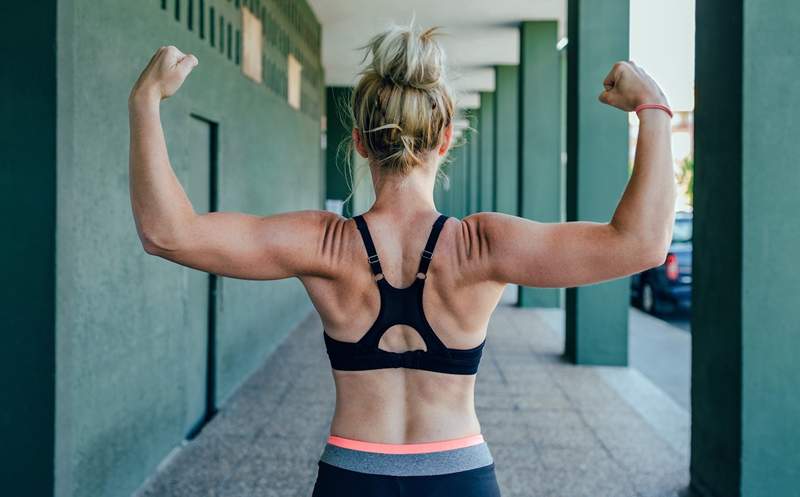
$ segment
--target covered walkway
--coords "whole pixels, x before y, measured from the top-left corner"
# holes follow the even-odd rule
[[[353,131],[336,106],[355,85],[362,44],[390,21],[444,27],[450,79],[458,97],[457,142],[434,193],[438,210],[458,218],[484,210],[545,222],[609,220],[629,177],[634,119],[596,101],[612,63],[635,58],[636,30],[668,50],[670,65],[693,63],[696,99],[672,121],[677,130],[692,127],[694,212],[691,335],[653,332],[656,342],[637,342],[628,277],[572,289],[520,288],[519,296],[498,309],[492,323],[477,388],[477,404],[505,496],[674,496],[677,491],[699,497],[800,497],[800,360],[800,267],[797,263],[800,229],[799,65],[800,2],[793,0],[691,0],[694,48],[679,52],[690,31],[665,19],[679,2],[616,0],[180,0],[134,1],[48,0],[41,2],[4,2],[5,48],[2,76],[2,111],[0,196],[7,214],[0,259],[6,262],[0,312],[0,389],[6,401],[0,414],[0,495],[18,497],[303,496],[311,485],[333,406],[333,387],[318,323],[300,280],[257,282],[208,274],[152,257],[143,250],[131,214],[128,168],[129,133],[127,95],[143,66],[158,46],[174,45],[202,61],[182,89],[159,109],[174,170],[197,212],[232,211],[264,215],[321,208],[352,216],[368,209],[373,198],[367,164],[338,147]],[[664,345],[683,343],[681,357],[661,353]],[[638,373],[642,351],[652,354]]]
[[[689,414],[635,369],[568,365],[562,358],[563,339],[558,311],[518,308],[507,301],[499,306],[491,321],[476,390],[476,403],[484,434],[493,452],[504,497],[568,496],[675,497],[688,486]],[[293,497],[310,495],[316,471],[316,462],[323,446],[334,404],[334,388],[322,342],[322,325],[314,312],[310,314],[197,438],[175,451],[137,497],[185,497],[208,496],[243,497]]]

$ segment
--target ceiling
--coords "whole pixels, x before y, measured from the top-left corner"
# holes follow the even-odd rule
[[[519,38],[518,23],[524,20],[565,19],[565,0],[559,0],[355,0],[308,0],[322,25],[322,56],[327,85],[354,86],[363,52],[357,49],[390,24],[407,24],[413,18],[416,25],[422,27],[441,26],[443,34],[439,39],[445,50],[448,60],[449,81],[456,90],[460,107],[477,107],[477,91],[494,91],[494,73],[492,66],[499,64],[517,64],[519,60]],[[563,34],[564,28],[563,21],[560,28]]]

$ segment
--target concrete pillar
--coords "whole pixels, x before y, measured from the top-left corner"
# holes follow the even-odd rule
[[[451,216],[459,218],[463,217],[466,209],[466,169],[468,165],[467,150],[468,144],[464,143],[466,135],[461,135],[455,145],[451,150],[449,154],[448,161],[444,168],[444,172],[447,176],[448,189],[443,191],[442,196],[444,201],[440,208],[441,212]]]
[[[0,32],[0,45],[9,49],[3,51],[4,70],[0,71],[0,89],[6,97],[0,103],[0,113],[5,117],[0,125],[1,175],[0,196],[3,213],[3,242],[0,246],[0,256],[5,263],[3,270],[4,283],[0,292],[0,325],[3,341],[0,351],[0,389],[5,400],[0,416],[0,438],[3,448],[0,454],[0,485],[3,495],[53,495],[54,471],[55,333],[56,283],[55,273],[57,117],[56,38],[56,1],[42,3],[16,2],[5,5]],[[29,24],[18,19],[37,19]],[[25,50],[9,48],[23,45]]]
[[[558,21],[526,21],[520,25],[519,108],[519,209],[522,217],[542,222],[561,222],[562,185],[561,176],[561,77],[560,54],[557,49]],[[520,287],[518,305],[524,307],[560,307],[560,289]]]
[[[480,126],[479,121],[479,112],[476,110],[471,112],[469,119],[471,129],[469,133],[468,151],[469,159],[468,198],[468,202],[467,215],[479,211],[480,179],[480,175],[481,161],[479,143],[480,138],[479,131]]]
[[[326,204],[330,205],[331,201],[344,201],[350,193],[345,174],[351,166],[347,156],[349,147],[343,144],[351,135],[351,128],[348,124],[346,110],[352,91],[352,87],[326,87],[326,113],[327,129],[325,159],[325,166]],[[353,214],[353,203],[351,199],[343,204],[342,214],[349,217]]]
[[[628,141],[627,114],[601,104],[597,99],[604,79],[614,62],[628,59],[629,27],[629,0],[609,0],[602,2],[591,0],[568,0],[567,150],[567,220],[609,222],[628,177]],[[628,355],[629,277],[609,282],[567,289],[566,296],[566,357],[578,364],[627,365]]]
[[[494,178],[495,174],[494,167],[494,92],[480,92],[480,105],[478,123],[478,136],[480,161],[479,174],[479,188],[478,211],[494,211]]]
[[[494,121],[495,137],[495,154],[494,158],[495,168],[495,210],[501,212],[513,215],[518,215],[518,159],[518,126],[519,108],[518,87],[519,81],[517,65],[502,65],[496,67],[496,93]]]
[[[454,177],[455,181],[454,196],[453,200],[454,204],[454,215],[459,218],[463,218],[467,210],[467,200],[468,196],[467,187],[469,160],[469,143],[466,141],[458,147],[457,160],[454,170]],[[469,134],[466,130],[464,136],[464,140],[468,140]]]
[[[468,132],[464,130],[457,152],[453,172],[453,199],[454,215],[459,218],[463,217],[466,209],[466,182],[468,163]]]
[[[800,123],[795,114],[800,105],[800,88],[797,84],[797,34],[800,30],[800,12],[793,0],[710,0],[697,3],[696,116],[696,166],[694,235],[691,486],[699,496],[800,496],[800,440],[797,380],[800,373],[797,351],[800,347],[800,273],[797,258],[800,241],[800,196],[796,195],[800,179],[797,158],[800,154]]]

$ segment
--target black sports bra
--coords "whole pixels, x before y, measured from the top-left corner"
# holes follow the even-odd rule
[[[351,371],[402,367],[447,373],[469,375],[477,372],[485,341],[472,349],[452,349],[445,346],[432,329],[425,316],[423,309],[423,292],[426,275],[438,237],[448,216],[440,215],[435,222],[423,251],[415,281],[408,287],[398,288],[389,284],[383,275],[379,259],[365,220],[359,215],[354,218],[364,243],[372,271],[375,275],[380,296],[380,310],[375,321],[363,337],[356,342],[345,342],[334,339],[323,331],[326,349],[333,369]],[[379,348],[380,339],[389,328],[399,324],[408,325],[415,329],[425,342],[427,350],[421,349],[398,352],[391,352]]]

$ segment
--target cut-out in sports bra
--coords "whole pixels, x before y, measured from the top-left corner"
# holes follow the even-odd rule
[[[471,349],[452,349],[445,346],[430,326],[423,310],[423,291],[428,269],[438,237],[448,216],[442,214],[435,221],[422,254],[415,281],[408,287],[398,288],[389,284],[383,274],[373,241],[363,217],[359,215],[353,217],[364,242],[370,266],[375,276],[380,296],[380,310],[375,321],[363,337],[355,343],[336,340],[323,331],[324,340],[332,368],[337,370],[350,371],[390,368],[408,368],[455,374],[469,375],[477,372],[485,342]],[[398,352],[387,351],[379,348],[380,339],[389,328],[400,324],[407,325],[416,330],[424,341],[427,350],[421,349]]]

